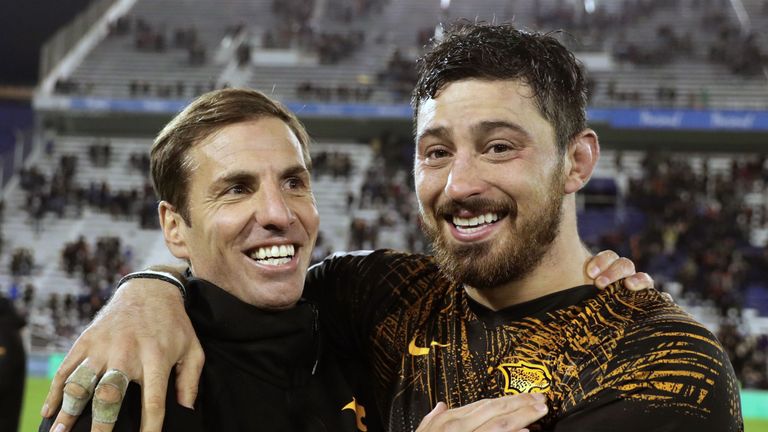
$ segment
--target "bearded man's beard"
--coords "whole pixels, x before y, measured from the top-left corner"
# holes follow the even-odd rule
[[[435,208],[434,219],[423,217],[423,231],[432,244],[434,256],[442,272],[456,283],[462,283],[477,289],[488,289],[519,280],[526,276],[539,265],[558,235],[562,216],[563,193],[562,188],[562,169],[557,169],[552,177],[539,214],[529,214],[519,223],[515,223],[518,216],[516,202],[501,203],[479,198],[474,198],[460,202],[451,202]],[[449,215],[455,214],[458,209],[465,209],[477,214],[492,212],[506,214],[513,226],[510,236],[500,244],[491,240],[475,244],[459,245],[448,239],[449,234],[440,228],[438,220]],[[508,223],[500,219],[499,223]]]

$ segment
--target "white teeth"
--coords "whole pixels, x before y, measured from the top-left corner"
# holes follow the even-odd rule
[[[260,263],[270,265],[281,265],[290,262],[295,253],[295,249],[293,245],[275,245],[269,246],[261,247],[251,253],[250,257],[255,260],[258,260]]]
[[[499,219],[499,215],[495,213],[487,213],[485,214],[467,219],[468,218],[462,218],[457,216],[453,216],[453,224],[460,228],[466,228],[477,227],[481,225],[494,222]]]
[[[271,265],[276,266],[286,264],[291,261],[291,258],[287,257],[283,258],[271,258],[264,260],[262,260],[258,261],[262,264]]]

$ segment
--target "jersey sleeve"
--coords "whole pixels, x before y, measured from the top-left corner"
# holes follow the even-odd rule
[[[680,315],[672,317],[657,317],[652,324],[642,320],[629,328],[618,342],[611,360],[605,366],[607,370],[601,383],[585,398],[583,404],[555,424],[551,431],[572,431],[576,430],[605,431],[621,430],[626,431],[743,431],[738,384],[732,367],[722,347],[710,332],[688,317]]]
[[[398,262],[405,254],[382,250],[336,254],[309,269],[304,294],[306,299],[319,305],[321,324],[323,328],[324,338],[343,351],[362,353],[366,351],[365,347],[369,341],[371,332],[376,324],[386,313],[396,300],[396,286],[391,280],[398,271]]]

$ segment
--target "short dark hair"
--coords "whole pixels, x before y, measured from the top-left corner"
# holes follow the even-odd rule
[[[154,189],[159,199],[169,202],[183,218],[187,225],[191,226],[187,199],[189,171],[191,161],[188,156],[190,150],[197,144],[219,130],[226,126],[246,121],[269,117],[276,118],[285,122],[296,136],[300,144],[303,158],[307,168],[311,169],[311,161],[309,151],[309,137],[304,127],[297,117],[282,104],[255,90],[230,88],[209,92],[200,96],[169,122],[157,136],[150,151],[150,169]]]
[[[581,64],[569,50],[553,37],[553,33],[543,33],[521,31],[508,24],[493,25],[460,21],[453,24],[444,34],[442,40],[433,40],[427,51],[417,62],[418,80],[412,95],[415,125],[420,103],[434,96],[450,83],[465,79],[498,80],[520,80],[531,88],[535,102],[542,116],[551,123],[554,129],[559,150],[564,152],[569,142],[580,132],[586,128],[586,113],[587,95],[585,75]]]

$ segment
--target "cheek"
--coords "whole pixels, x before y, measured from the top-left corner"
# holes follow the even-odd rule
[[[422,205],[428,208],[437,198],[444,188],[445,182],[441,181],[441,175],[436,171],[428,172],[422,169],[416,169],[414,177],[415,183],[415,187],[417,198]]]
[[[226,241],[234,239],[245,229],[251,218],[252,213],[238,206],[232,206],[225,208],[221,208],[213,214],[208,215],[210,223],[210,229],[208,233],[208,237],[215,241]]]
[[[298,203],[292,210],[299,220],[299,221],[310,239],[314,240],[319,230],[319,214],[317,209],[313,204],[308,202],[309,203]]]

